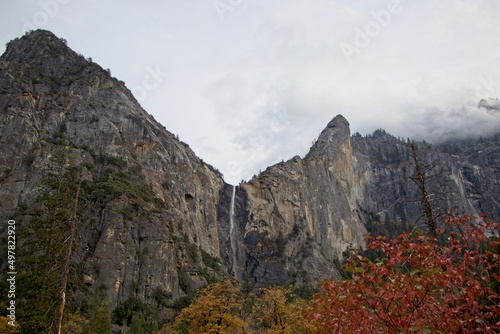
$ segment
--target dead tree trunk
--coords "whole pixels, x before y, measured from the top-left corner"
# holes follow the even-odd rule
[[[433,237],[437,238],[437,225],[430,200],[429,195],[426,184],[426,173],[429,169],[429,167],[422,167],[421,163],[414,144],[413,141],[410,145],[411,152],[413,160],[415,166],[415,170],[414,174],[411,178],[416,184],[420,190],[421,196],[420,202],[422,206],[422,210],[425,216],[428,229],[430,233]]]
[[[79,177],[79,182],[76,191],[73,208],[69,217],[70,229],[69,235],[67,241],[66,249],[61,280],[60,293],[58,305],[55,316],[54,322],[55,334],[61,334],[62,321],[64,313],[65,304],[66,300],[66,292],[67,286],[70,267],[73,244],[75,237],[76,232],[77,216],[78,209],[79,197],[81,186],[81,174]]]

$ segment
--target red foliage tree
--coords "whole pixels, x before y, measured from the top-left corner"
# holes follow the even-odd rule
[[[500,333],[500,294],[498,282],[500,282],[500,241],[498,237],[500,226],[484,217],[465,216],[453,217],[449,215],[446,219],[447,232],[438,229],[439,240],[421,233],[406,233],[392,240],[384,237],[372,238],[367,248],[377,253],[380,257],[373,261],[359,255],[350,258],[346,266],[347,271],[352,274],[352,278],[345,281],[326,280],[322,285],[322,291],[315,296],[313,303],[313,310],[307,316],[319,329],[317,333]]]

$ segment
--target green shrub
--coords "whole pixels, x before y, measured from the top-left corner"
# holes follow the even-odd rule
[[[113,322],[121,326],[126,325],[130,325],[132,321],[133,316],[137,313],[145,311],[145,306],[140,300],[135,297],[131,297],[123,303],[117,306],[117,307],[113,312]]]

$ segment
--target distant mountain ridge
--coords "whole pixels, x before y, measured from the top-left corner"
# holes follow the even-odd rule
[[[41,181],[50,156],[62,147],[66,147],[75,164],[81,166],[86,189],[85,198],[89,207],[73,261],[81,271],[78,277],[92,291],[105,286],[112,310],[132,296],[147,304],[158,304],[158,292],[176,301],[209,282],[233,276],[242,281],[249,280],[255,287],[286,283],[310,287],[317,281],[330,277],[340,278],[339,264],[350,252],[365,246],[365,237],[368,231],[392,232],[397,221],[417,225],[421,215],[418,190],[409,178],[415,172],[407,143],[379,130],[368,136],[351,135],[348,122],[341,114],[332,119],[304,158],[299,157],[271,166],[254,178],[233,189],[218,171],[205,163],[184,143],[180,142],[140,106],[122,82],[111,77],[108,72],[67,47],[64,41],[47,31],[37,30],[11,42],[0,61],[0,220],[15,219],[20,225],[27,224],[42,188]],[[490,138],[454,141],[436,145],[417,143],[423,161],[436,164],[434,169],[440,176],[430,180],[429,187],[438,208],[478,214],[488,211],[496,220],[500,215],[500,133]],[[2,257],[0,267],[5,270],[6,262]],[[234,225],[230,226],[232,212]]]

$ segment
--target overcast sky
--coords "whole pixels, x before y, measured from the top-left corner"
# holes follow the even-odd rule
[[[304,156],[319,133],[336,114],[343,114],[351,124],[351,131],[366,135],[380,127],[397,136],[435,141],[458,136],[483,136],[500,130],[500,106],[496,101],[477,107],[481,98],[500,98],[500,0],[358,0],[154,0],[150,1],[116,0],[21,0],[11,1],[1,0],[0,5],[0,38],[2,53],[6,42],[30,29],[47,29],[66,39],[71,48],[111,71],[113,76],[125,82],[148,112],[192,147],[197,155],[223,172],[227,182],[235,184],[256,174],[270,165],[297,155]]]

